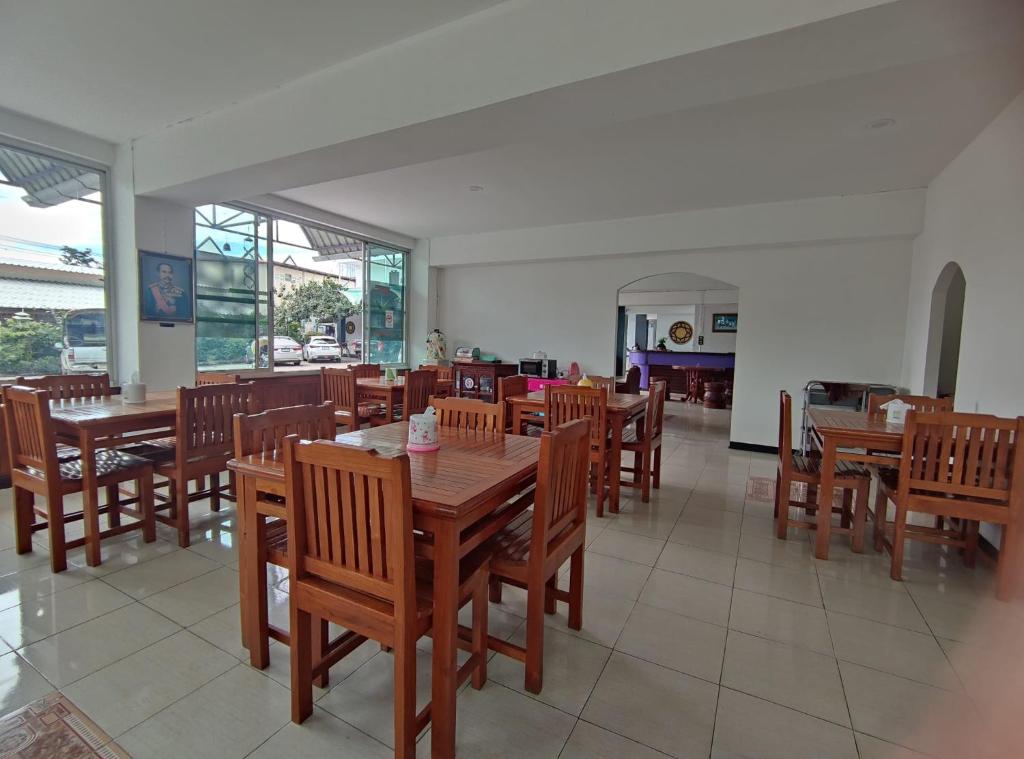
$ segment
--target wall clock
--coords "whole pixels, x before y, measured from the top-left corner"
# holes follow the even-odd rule
[[[675,344],[683,345],[689,342],[693,336],[693,327],[688,321],[678,321],[673,323],[669,329],[669,337]]]

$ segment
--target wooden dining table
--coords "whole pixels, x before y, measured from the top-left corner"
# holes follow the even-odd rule
[[[99,501],[95,455],[97,450],[162,438],[174,434],[176,411],[176,393],[172,391],[149,393],[145,401],[140,403],[126,403],[121,396],[50,400],[51,418],[58,438],[74,442],[80,450],[83,476],[83,505],[86,561],[89,566],[98,566],[101,560],[99,530]]]
[[[646,394],[616,393],[608,394],[607,412],[610,431],[609,460],[609,510],[614,513],[619,512],[619,505],[623,432],[626,426],[633,422],[638,422],[645,416],[648,398]],[[527,419],[532,419],[535,423],[537,414],[544,411],[544,391],[538,391],[524,395],[511,397],[506,400],[512,405],[512,414],[513,418],[512,431],[520,434]]]
[[[433,559],[434,580],[431,750],[433,757],[454,757],[457,677],[456,645],[458,632],[458,584],[460,560],[511,521],[532,503],[538,465],[540,441],[530,437],[440,427],[439,432],[440,449],[432,453],[410,453],[410,461],[414,526],[425,538],[417,541],[417,554]],[[261,614],[266,621],[266,574],[259,565],[259,547],[253,545],[250,529],[261,515],[286,518],[284,471],[283,463],[276,453],[252,455],[227,463],[238,479],[239,507],[243,529],[241,557],[244,615]],[[401,422],[339,435],[337,441],[388,452],[405,451],[409,423]],[[260,494],[278,495],[278,502],[264,498]],[[266,666],[267,661],[259,661],[255,666]]]
[[[815,557],[827,560],[829,552],[835,465],[837,460],[844,460],[892,466],[894,460],[892,456],[878,455],[898,453],[902,450],[903,425],[886,422],[885,414],[872,414],[844,409],[809,407],[808,414],[811,431],[810,442],[821,451],[821,478],[818,492],[819,506],[816,517]]]
[[[405,382],[405,377],[401,376],[389,381],[382,376],[375,378],[357,378],[358,402],[375,402],[384,404],[386,419],[394,419],[394,407],[401,402],[404,396]],[[452,382],[437,380],[437,394],[451,394]]]

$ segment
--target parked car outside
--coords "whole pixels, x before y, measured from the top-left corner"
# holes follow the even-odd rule
[[[341,348],[335,338],[330,336],[314,336],[309,338],[302,351],[303,359],[310,362],[317,361],[323,361],[340,362],[342,357]]]
[[[297,365],[301,364],[303,356],[302,346],[289,336],[274,336],[274,364],[288,364]],[[268,356],[268,339],[262,336],[259,341],[259,367],[265,367],[269,365]],[[248,357],[250,362],[254,360],[255,341],[249,346]]]
[[[64,336],[63,343],[56,344],[55,348],[61,351],[61,373],[68,374],[103,372],[107,371],[107,358],[105,320],[105,312],[101,309],[70,310],[65,316],[63,327]]]

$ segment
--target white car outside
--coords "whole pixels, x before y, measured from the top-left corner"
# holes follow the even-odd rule
[[[275,336],[274,341],[274,360],[275,364],[287,364],[300,365],[303,353],[301,345],[290,337]]]
[[[340,362],[341,358],[341,349],[336,340],[332,337],[312,337],[303,348],[302,353],[305,360],[310,362],[317,361],[325,361]]]

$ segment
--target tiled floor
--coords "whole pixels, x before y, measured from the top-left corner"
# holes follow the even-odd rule
[[[961,726],[977,724],[978,710],[991,695],[984,654],[1022,626],[1021,609],[993,600],[991,571],[963,569],[954,554],[915,544],[908,550],[907,583],[889,581],[886,561],[876,554],[855,555],[837,538],[830,562],[815,561],[807,533],[778,542],[771,531],[772,507],[748,479],[774,476],[774,458],[727,449],[729,413],[671,403],[661,488],[646,506],[626,492],[622,513],[589,523],[583,630],[568,631],[564,607],[547,621],[544,691],[536,697],[523,693],[521,665],[495,656],[486,688],[459,693],[459,756],[602,757],[894,757],[967,755]],[[316,713],[303,727],[290,724],[287,650],[275,643],[267,672],[250,669],[239,641],[234,511],[196,516],[192,548],[179,550],[169,529],[148,546],[135,537],[104,545],[104,566],[90,570],[78,550],[69,571],[55,578],[48,571],[45,534],[37,534],[34,554],[18,557],[13,548],[9,490],[0,498],[0,715],[58,689],[133,757],[385,757],[391,740],[391,659],[369,644],[334,669],[329,691],[318,691]],[[503,604],[492,606],[492,632],[521,639],[525,596],[507,588]],[[287,582],[276,570],[271,613],[279,624],[287,618]],[[429,692],[429,646],[422,643],[420,698]]]

